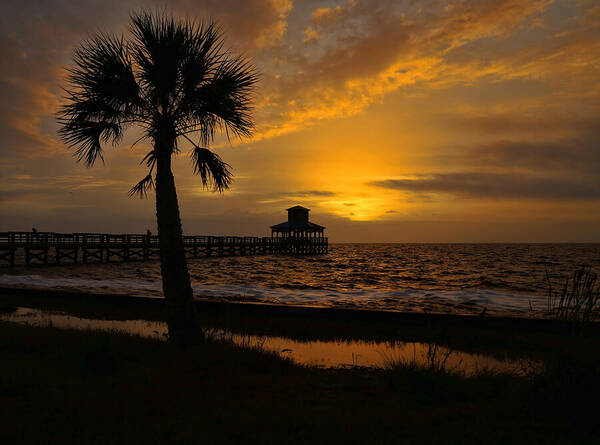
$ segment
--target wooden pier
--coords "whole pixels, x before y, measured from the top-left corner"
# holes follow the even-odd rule
[[[15,266],[21,257],[19,253],[23,252],[22,258],[25,265],[42,264],[68,264],[123,261],[144,261],[159,258],[159,240],[158,235],[126,234],[76,233],[67,234],[50,232],[0,232],[0,264],[11,266]],[[225,236],[184,236],[184,247],[188,258],[219,256],[279,254],[293,255],[298,254],[324,254],[328,252],[328,239],[324,237],[247,237]]]

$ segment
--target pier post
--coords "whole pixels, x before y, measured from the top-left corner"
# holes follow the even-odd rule
[[[78,260],[78,253],[79,247],[55,247],[55,261],[57,265],[61,264],[61,260],[64,259],[71,260],[73,264],[77,264]]]
[[[43,264],[48,264],[48,255],[49,247],[43,247],[39,248],[35,247],[25,247],[25,259],[26,265],[32,264],[32,261],[35,260],[39,261]]]
[[[2,260],[7,261],[10,267],[14,267],[15,265],[15,248],[10,248],[6,249],[0,250],[0,260]]]

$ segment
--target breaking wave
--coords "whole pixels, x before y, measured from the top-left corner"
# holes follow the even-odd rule
[[[582,264],[588,264],[600,272],[600,244],[334,244],[327,255],[311,256],[257,256],[205,258],[188,261],[190,274],[196,297],[202,299],[384,310],[423,311],[470,314],[487,313],[527,315],[538,315],[546,309],[547,272],[555,284],[563,283],[565,277]],[[61,266],[3,268],[0,274],[0,286],[136,295],[160,298],[162,289],[159,263],[155,261]]]

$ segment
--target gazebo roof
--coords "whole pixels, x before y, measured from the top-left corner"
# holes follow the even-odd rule
[[[291,207],[285,210],[287,211],[294,210],[303,210],[310,211],[310,209],[304,207],[299,205],[298,205]]]
[[[321,231],[325,229],[325,227],[314,223],[308,222],[291,222],[288,221],[269,227],[273,230],[281,231],[298,230],[317,231]]]

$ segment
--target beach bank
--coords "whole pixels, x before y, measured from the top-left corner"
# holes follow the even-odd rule
[[[469,378],[437,369],[395,363],[387,369],[362,368],[328,369],[293,365],[290,360],[257,348],[241,347],[227,342],[211,341],[201,345],[180,348],[158,340],[105,332],[65,330],[47,327],[29,327],[0,323],[0,350],[4,363],[0,370],[0,414],[6,427],[0,430],[0,441],[4,443],[74,442],[79,443],[164,443],[205,441],[211,443],[387,443],[398,442],[421,443],[591,443],[599,432],[594,415],[586,403],[598,395],[597,379],[588,377],[575,385],[547,372],[541,376],[525,377],[483,371]]]
[[[530,354],[537,356],[565,348],[573,332],[573,326],[568,323],[547,319],[503,317],[365,310],[266,304],[249,301],[212,301],[199,298],[196,302],[199,321],[203,327],[221,329],[240,334],[286,337],[303,341],[359,340],[364,341],[411,341],[432,342],[463,351],[504,356]],[[60,311],[89,319],[164,321],[164,300],[160,298],[149,298],[133,296],[34,289],[0,288],[0,307],[29,307],[49,311]],[[586,327],[586,341],[595,341],[600,338],[600,323]]]
[[[0,441],[14,443],[70,441],[92,443],[187,442],[191,441],[267,443],[332,442],[491,443],[589,442],[599,432],[587,403],[598,398],[598,328],[592,325],[583,336],[564,323],[545,320],[367,311],[245,303],[200,301],[196,301],[200,320],[204,328],[225,329],[245,335],[277,335],[300,341],[347,341],[352,339],[431,342],[461,351],[482,352],[502,358],[513,357],[543,360],[544,368],[535,374],[515,374],[483,369],[468,376],[454,373],[439,356],[430,364],[396,361],[391,356],[385,368],[355,366],[328,369],[296,365],[284,354],[263,349],[260,344],[237,344],[226,339],[211,339],[204,344],[181,348],[155,338],[145,338],[120,333],[17,325],[0,321],[0,352],[4,360],[0,372],[0,415],[10,427],[0,430]],[[164,300],[155,298],[0,288],[0,311],[6,314],[20,306],[107,320],[152,320],[162,322]]]

